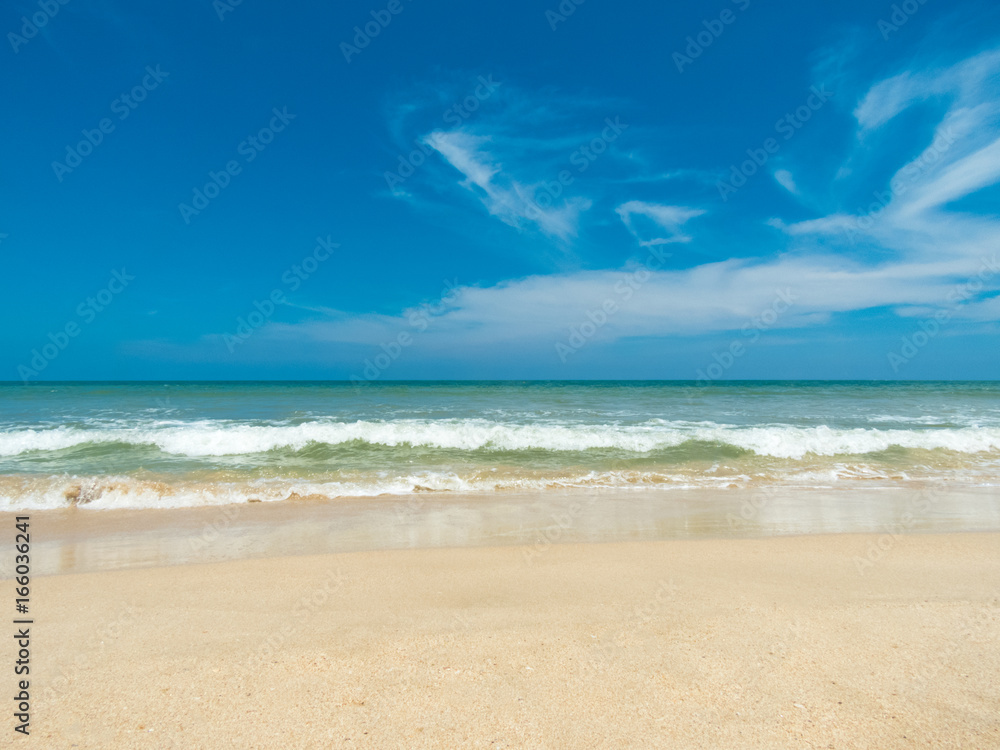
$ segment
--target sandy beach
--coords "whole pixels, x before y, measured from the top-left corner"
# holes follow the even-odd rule
[[[34,582],[35,619],[32,736],[19,744],[50,748],[465,747],[501,748],[660,747],[984,748],[1000,746],[1000,533],[880,536],[846,534],[757,539],[714,539],[368,551],[304,556],[278,556],[39,577]],[[857,565],[879,541],[887,549],[868,566]]]
[[[0,226],[0,514],[0,700],[0,750],[314,750],[318,748],[482,750],[1000,750],[1000,1],[692,2],[245,2],[149,3],[28,0],[8,4],[5,134],[0,146],[6,192]]]

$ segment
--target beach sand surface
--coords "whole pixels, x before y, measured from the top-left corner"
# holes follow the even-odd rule
[[[1000,536],[995,532],[896,536],[840,535],[365,551],[307,556],[281,556],[37,577],[33,583],[32,735],[25,740],[8,729],[1,745],[55,748],[630,748],[1000,748]]]

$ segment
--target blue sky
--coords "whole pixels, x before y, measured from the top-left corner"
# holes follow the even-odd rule
[[[1000,378],[996,322],[1000,314],[1000,8],[990,2],[766,3],[755,0],[668,3],[534,2],[227,2],[135,3],[89,0],[2,3],[5,131],[0,147],[1,380],[73,379],[746,378]]]

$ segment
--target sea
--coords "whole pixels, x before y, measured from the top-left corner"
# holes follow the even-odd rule
[[[458,493],[486,498],[505,492],[543,493],[581,488],[598,493],[655,492],[668,500],[671,492],[702,488],[719,492],[760,487],[827,489],[917,487],[1000,488],[1000,382],[764,382],[526,381],[374,382],[296,382],[65,382],[0,384],[0,510],[162,508],[240,503]]]

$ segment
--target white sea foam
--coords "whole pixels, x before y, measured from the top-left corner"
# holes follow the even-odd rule
[[[125,476],[57,477],[0,477],[0,510],[40,510],[65,508],[75,504],[92,510],[194,507],[240,503],[293,501],[297,498],[321,498],[329,500],[383,496],[422,496],[425,492],[478,493],[521,491],[528,492],[566,489],[611,490],[678,489],[747,487],[753,482],[744,474],[715,476],[649,471],[597,471],[540,475],[502,475],[493,477],[478,473],[461,476],[452,472],[425,471],[393,476],[356,477],[343,481],[319,481],[281,479],[240,482],[203,482],[181,481],[174,483],[143,480]]]
[[[554,490],[587,490],[628,491],[751,488],[760,486],[822,488],[862,482],[865,489],[898,487],[912,484],[917,488],[929,480],[957,487],[960,479],[970,486],[996,486],[1000,475],[995,471],[972,482],[965,472],[936,472],[931,476],[907,476],[905,472],[892,474],[859,466],[839,466],[818,470],[750,475],[734,471],[717,474],[652,471],[598,471],[536,475],[505,475],[490,477],[481,473],[462,476],[451,472],[418,472],[389,476],[371,476],[335,481],[277,479],[240,482],[158,482],[122,476],[79,477],[0,477],[0,511],[60,509],[76,503],[89,510],[193,507],[262,502],[286,502],[314,498],[330,500],[384,496],[423,498],[427,492],[454,493],[534,492]]]
[[[843,429],[773,425],[748,427],[710,423],[685,423],[656,420],[636,425],[556,424],[523,424],[470,420],[414,420],[338,422],[316,421],[295,425],[255,425],[206,421],[186,423],[169,422],[136,427],[17,429],[0,432],[0,456],[17,456],[31,452],[50,452],[88,445],[115,443],[155,446],[164,453],[189,457],[247,455],[279,449],[299,450],[311,444],[342,445],[353,442],[387,447],[408,445],[444,449],[499,451],[531,450],[544,451],[579,451],[611,449],[642,454],[678,446],[689,441],[703,441],[734,446],[762,456],[797,460],[807,456],[861,455],[893,448],[945,450],[968,454],[1000,451],[1000,428],[970,427],[934,429]]]

